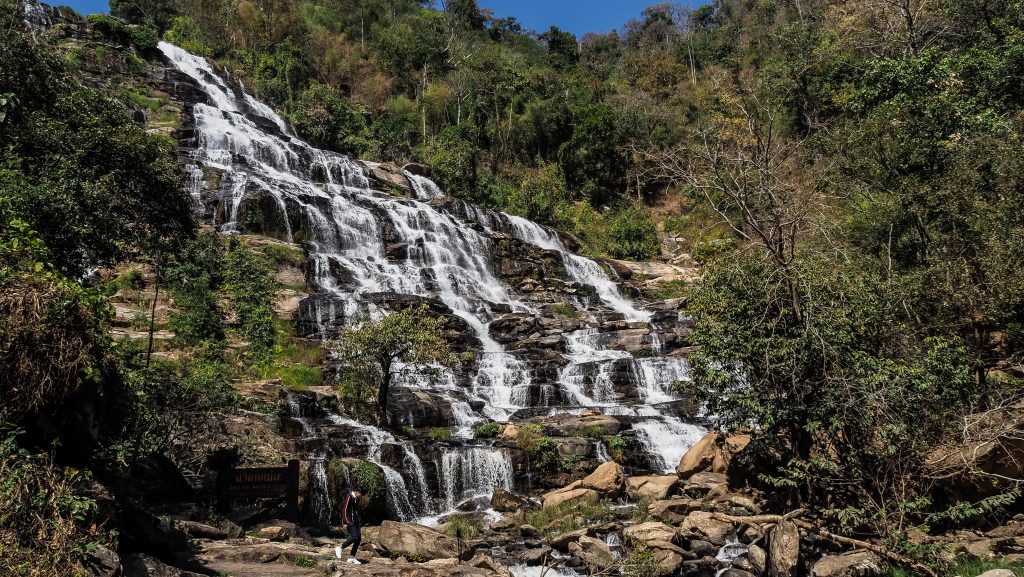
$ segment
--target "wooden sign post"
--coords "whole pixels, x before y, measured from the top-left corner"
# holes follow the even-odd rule
[[[218,477],[218,499],[222,511],[230,510],[233,501],[248,501],[264,499],[284,499],[286,503],[285,516],[288,521],[297,522],[299,515],[298,503],[299,483],[299,460],[289,460],[287,467],[241,468],[232,467],[221,471]]]

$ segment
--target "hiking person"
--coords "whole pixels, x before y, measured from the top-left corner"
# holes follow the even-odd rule
[[[361,521],[361,513],[359,501],[363,494],[361,488],[354,488],[345,495],[342,506],[342,522],[346,525],[349,535],[348,539],[335,548],[335,553],[338,559],[341,559],[345,548],[351,545],[351,553],[346,562],[350,564],[363,564],[356,557],[361,540],[361,533],[360,529]]]

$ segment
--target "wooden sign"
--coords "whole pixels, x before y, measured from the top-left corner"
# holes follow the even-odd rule
[[[231,467],[220,472],[218,476],[218,492],[222,510],[230,509],[232,501],[248,501],[266,499],[284,499],[286,503],[286,519],[293,522],[298,522],[299,460],[290,460],[287,467],[240,468]]]

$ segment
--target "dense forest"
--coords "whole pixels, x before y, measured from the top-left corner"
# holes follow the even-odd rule
[[[700,283],[672,288],[693,320],[693,381],[678,386],[701,400],[725,430],[757,430],[740,466],[750,482],[789,507],[811,509],[819,523],[840,534],[872,539],[916,562],[941,569],[944,552],[910,539],[910,533],[999,520],[1021,508],[1022,479],[1005,471],[991,472],[965,454],[1010,436],[1019,448],[1024,345],[1024,7],[1020,0],[719,0],[700,7],[656,4],[617,31],[578,38],[564,30],[527,31],[513,18],[497,18],[471,0],[448,0],[439,6],[408,0],[111,0],[111,14],[93,23],[145,57],[160,37],[228,68],[311,143],[361,159],[426,166],[440,186],[461,198],[559,228],[578,240],[582,252],[597,258],[660,259],[664,237],[677,238],[703,272]],[[113,541],[100,498],[88,491],[93,474],[116,490],[142,461],[160,455],[198,476],[207,472],[183,438],[206,439],[219,417],[239,403],[227,379],[273,372],[282,337],[272,317],[268,262],[284,257],[197,229],[170,138],[145,132],[125,114],[125,97],[82,82],[71,62],[23,27],[19,3],[0,3],[0,418],[0,565],[15,575],[56,575]],[[87,280],[95,270],[116,268],[130,261],[156,268],[182,309],[171,319],[187,358],[151,362],[151,354],[108,337],[109,295],[121,287]],[[229,314],[246,349],[228,348],[223,323]],[[976,415],[995,415],[992,427],[979,427]]]

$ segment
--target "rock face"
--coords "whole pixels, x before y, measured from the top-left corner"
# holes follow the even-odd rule
[[[397,555],[432,560],[432,559],[453,558],[457,556],[458,550],[457,541],[430,528],[418,524],[384,521],[377,532],[373,542],[388,552]]]
[[[790,521],[782,521],[771,530],[769,537],[768,573],[770,577],[796,577],[800,558],[800,535],[797,526]]]
[[[811,576],[816,577],[875,577],[883,574],[883,566],[881,560],[873,553],[866,551],[860,551],[842,555],[826,556],[815,562],[811,570]],[[1001,576],[988,576],[992,577],[1003,577]]]
[[[678,478],[674,476],[642,476],[640,477],[631,477],[627,480],[626,493],[628,497],[635,500],[644,499],[651,501],[666,500],[678,484]]]
[[[605,498],[614,498],[622,494],[626,482],[625,477],[625,473],[621,465],[613,461],[609,461],[600,465],[592,473],[582,480],[580,487],[593,490]]]

